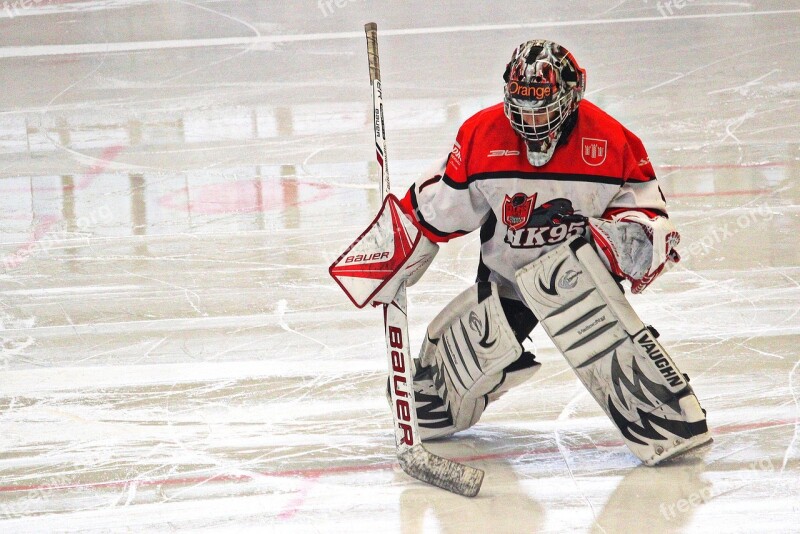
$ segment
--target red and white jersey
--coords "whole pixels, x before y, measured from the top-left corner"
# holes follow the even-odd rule
[[[640,140],[617,121],[589,101],[583,100],[579,105],[576,125],[565,141],[557,147],[551,160],[543,167],[534,167],[528,162],[525,142],[512,130],[501,103],[478,112],[461,126],[451,153],[436,171],[413,184],[402,202],[405,210],[414,216],[423,233],[434,242],[443,242],[481,228],[481,264],[478,270],[478,280],[497,282],[502,296],[519,299],[514,273],[569,238],[585,232],[585,222],[563,221],[553,214],[572,214],[598,218],[633,209],[647,212],[651,216],[666,215],[666,204],[647,154]]]

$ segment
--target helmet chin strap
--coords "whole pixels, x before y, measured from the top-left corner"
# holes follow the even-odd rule
[[[563,132],[559,132],[551,139],[547,139],[541,142],[526,142],[527,150],[527,158],[530,164],[536,167],[541,167],[548,163],[552,157],[562,133]]]

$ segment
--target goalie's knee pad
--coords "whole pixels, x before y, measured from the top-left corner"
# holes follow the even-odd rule
[[[494,284],[482,281],[456,297],[430,324],[419,357],[415,362],[414,390],[418,423],[422,440],[443,437],[468,428],[476,423],[490,401],[494,401],[511,388],[530,378],[540,366],[531,354],[524,352],[505,316]]]
[[[621,431],[629,448],[647,465],[652,465],[711,440],[704,412],[686,378],[678,369],[652,331],[643,324],[591,246],[581,237],[559,247],[517,272],[516,277],[521,292],[548,334],[592,395]]]

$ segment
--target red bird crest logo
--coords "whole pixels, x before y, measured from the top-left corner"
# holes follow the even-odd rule
[[[523,193],[516,193],[513,197],[505,196],[503,208],[503,222],[510,229],[515,231],[526,226],[529,220],[536,201],[537,195],[535,192],[532,196],[528,196]]]

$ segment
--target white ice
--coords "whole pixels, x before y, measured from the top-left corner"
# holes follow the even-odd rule
[[[494,532],[800,532],[800,245],[800,54],[800,4],[789,0],[693,2],[633,0],[602,2],[311,0],[281,3],[271,0],[6,0],[0,7],[0,527],[2,532]],[[393,187],[400,193],[430,162],[448,153],[459,124],[478,109],[500,101],[502,69],[516,44],[535,37],[551,38],[568,47],[588,71],[588,97],[643,137],[682,236],[683,261],[633,304],[647,322],[655,325],[707,410],[714,444],[657,468],[642,467],[625,448],[618,433],[539,329],[528,344],[544,367],[536,377],[491,406],[475,428],[429,449],[486,470],[484,487],[476,499],[457,497],[409,478],[396,467],[390,414],[384,396],[385,359],[380,312],[354,309],[327,275],[327,266],[370,221],[378,206],[363,23],[375,20],[379,26]],[[428,321],[474,278],[479,241],[474,235],[446,244],[423,281],[409,292],[412,343],[419,344]]]

